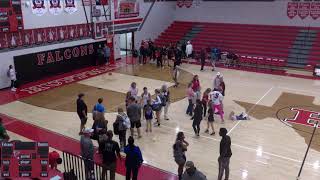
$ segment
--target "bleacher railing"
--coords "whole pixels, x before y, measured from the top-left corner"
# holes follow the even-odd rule
[[[64,180],[102,180],[102,166],[96,163],[92,160],[90,159],[86,159],[80,156],[67,152],[64,151],[63,154],[64,175]]]

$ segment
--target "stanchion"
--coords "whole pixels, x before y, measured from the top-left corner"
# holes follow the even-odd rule
[[[316,121],[315,125],[314,126],[313,132],[308,145],[304,158],[302,162],[302,164],[297,177],[296,180],[300,180],[300,178],[303,168],[304,165],[309,151],[314,135],[319,123],[319,121]]]

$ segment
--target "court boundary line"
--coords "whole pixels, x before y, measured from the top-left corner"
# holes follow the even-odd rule
[[[266,96],[273,90],[274,86],[273,86],[258,100],[247,112],[248,116],[249,114],[256,106],[257,105],[263,100],[265,96]],[[231,128],[227,134],[228,135],[232,134],[230,133],[243,121],[239,121],[235,124],[237,125],[235,125]]]
[[[261,153],[264,154],[276,157],[290,161],[297,162],[297,163],[301,163],[303,161],[295,159],[281,155],[279,155],[272,153],[264,151]],[[234,143],[230,144],[233,146],[235,146],[243,149],[247,149],[247,150],[256,152],[258,150],[250,147],[249,147]],[[210,137],[202,135],[200,135],[200,137],[212,140],[218,142],[220,142],[220,140],[215,138]],[[164,127],[171,130],[176,131],[176,129],[171,127],[167,126],[161,124],[161,127]],[[190,135],[194,135],[194,133],[181,129],[179,130],[185,133]],[[308,162],[304,163],[311,166],[313,166],[313,164]]]

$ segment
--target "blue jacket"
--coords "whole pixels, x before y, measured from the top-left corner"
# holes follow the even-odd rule
[[[124,153],[126,154],[126,159],[125,163],[126,167],[140,167],[143,162],[143,159],[142,154],[139,147],[137,146],[130,147],[128,144],[124,149]]]

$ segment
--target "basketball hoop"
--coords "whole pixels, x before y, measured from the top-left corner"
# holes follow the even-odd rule
[[[105,35],[107,43],[111,43],[113,39],[114,35],[112,34],[108,34],[106,35]]]

